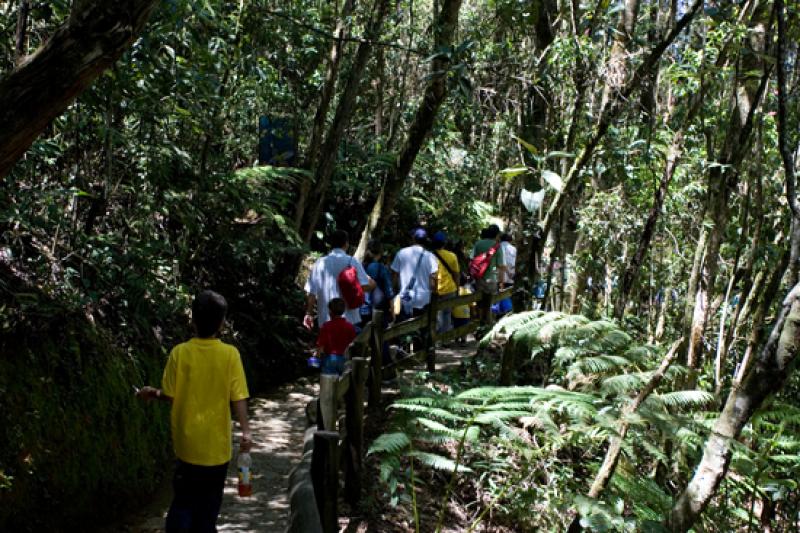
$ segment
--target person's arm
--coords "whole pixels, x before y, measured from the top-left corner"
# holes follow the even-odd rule
[[[310,330],[313,328],[314,320],[315,315],[314,314],[316,307],[316,295],[312,293],[308,293],[306,297],[306,312],[303,319],[303,326]]]
[[[507,268],[505,264],[501,264],[497,267],[498,271],[498,281],[499,279],[498,285],[499,289],[504,289],[507,282]]]
[[[376,283],[374,279],[370,277],[368,277],[368,283],[365,285],[361,285],[363,290],[366,292],[370,292],[375,289],[376,285]]]
[[[172,403],[173,398],[163,393],[161,389],[150,386],[145,386],[140,389],[136,389],[136,396],[141,399],[147,401],[158,400],[163,401],[168,403]]]
[[[361,262],[355,260],[354,265],[356,270],[359,282],[364,292],[370,292],[375,289],[376,283],[374,279],[369,275]]]
[[[239,449],[240,453],[249,452],[252,446],[252,443],[248,416],[247,399],[244,399],[231,402],[233,409],[242,431],[242,436],[240,442]]]

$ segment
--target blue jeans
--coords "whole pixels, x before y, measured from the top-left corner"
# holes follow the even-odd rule
[[[344,372],[345,358],[343,355],[331,354],[326,354],[323,359],[321,370],[321,374],[340,375]]]
[[[438,311],[437,316],[437,333],[444,333],[453,329],[452,314],[452,308],[449,308]],[[455,291],[438,297],[440,302],[455,298],[458,294]]]
[[[177,460],[173,481],[173,500],[167,515],[165,529],[167,533],[212,533],[217,531],[216,524],[222,502],[224,485],[227,474],[227,463],[213,466],[204,466],[196,465]]]

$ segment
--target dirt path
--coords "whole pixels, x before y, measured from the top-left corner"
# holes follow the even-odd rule
[[[277,533],[284,531],[287,526],[289,505],[287,492],[289,471],[300,459],[306,425],[305,408],[308,401],[318,394],[318,386],[313,380],[302,379],[253,398],[250,402],[251,430],[254,442],[260,445],[251,452],[253,463],[253,497],[239,498],[237,494],[237,480],[234,460],[229,469],[222,508],[218,522],[218,531],[239,533],[252,532]],[[156,496],[154,501],[150,506],[131,517],[122,524],[115,527],[114,531],[124,531],[136,533],[153,533],[163,531],[164,520],[171,498],[171,487],[165,486]]]
[[[306,423],[305,408],[307,403],[318,394],[318,385],[314,378],[303,378],[268,393],[254,397],[250,403],[251,429],[254,440],[260,445],[252,451],[254,479],[253,497],[239,499],[236,488],[237,482],[234,459],[229,469],[222,508],[217,525],[219,532],[239,532],[278,533],[285,531],[288,524],[288,476],[290,471],[300,460]],[[123,522],[100,532],[158,533],[163,531],[164,519],[171,500],[171,487],[168,482],[154,497],[154,501],[144,509],[130,516]],[[437,371],[448,371],[458,367],[467,356],[474,353],[475,345],[472,341],[465,347],[441,348],[437,350]],[[347,531],[363,531],[366,525],[364,521],[344,519],[340,522]],[[424,368],[420,366],[403,372],[406,376]]]

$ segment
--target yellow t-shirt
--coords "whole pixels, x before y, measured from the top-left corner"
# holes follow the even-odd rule
[[[230,402],[248,398],[249,394],[240,355],[236,348],[217,339],[193,338],[187,342],[175,346],[171,352],[163,374],[162,383],[163,393],[173,398],[171,413],[171,428],[175,453],[180,460],[196,465],[211,466],[223,464],[229,461],[232,455],[231,434],[231,411]]]
[[[452,308],[452,317],[462,319],[470,319],[470,305],[463,305],[461,306],[457,306]],[[470,289],[466,287],[459,287],[459,296],[467,295],[473,293]]]
[[[458,260],[455,254],[449,251],[442,249],[438,249],[434,255],[439,255],[441,259],[437,258],[439,265],[436,275],[437,281],[437,291],[439,295],[446,295],[457,291],[458,287],[458,279],[454,280],[447,269],[444,265],[442,259],[446,261],[451,270],[454,272],[457,278],[460,271]]]

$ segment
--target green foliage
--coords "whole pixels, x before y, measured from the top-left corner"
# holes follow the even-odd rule
[[[555,353],[556,360],[546,386],[478,387],[463,389],[454,384],[451,390],[431,386],[416,390],[419,395],[395,402],[394,432],[377,439],[385,453],[381,457],[381,469],[401,486],[407,479],[399,468],[404,458],[419,457],[417,449],[433,450],[437,458],[429,467],[454,469],[453,460],[467,467],[457,478],[463,490],[470,484],[495,496],[487,501],[505,517],[499,521],[520,524],[520,530],[535,530],[545,524],[556,529],[566,527],[571,519],[561,511],[576,508],[584,527],[600,531],[660,531],[658,523],[671,504],[671,496],[644,471],[650,461],[669,463],[672,459],[664,452],[664,442],[673,440],[685,447],[686,453],[696,453],[710,430],[702,409],[713,404],[713,395],[701,390],[682,390],[676,387],[685,372],[675,367],[635,413],[623,415],[629,431],[623,445],[623,457],[602,500],[591,500],[583,496],[603,458],[608,441],[617,436],[624,407],[649,378],[663,355],[657,347],[636,345],[631,337],[607,321],[591,321],[583,317],[536,311],[506,316],[480,341],[486,350],[499,343],[525,354]],[[437,459],[445,452],[453,453],[456,442],[464,449],[448,462]],[[531,501],[547,503],[536,517],[529,516]],[[399,442],[389,451],[384,442]]]

